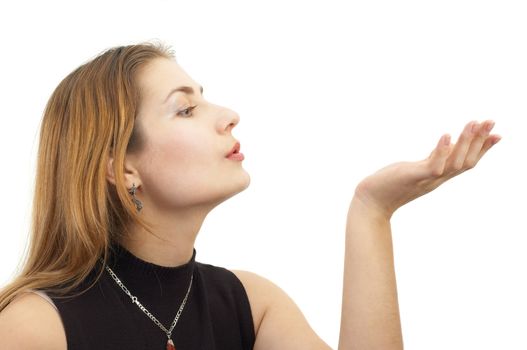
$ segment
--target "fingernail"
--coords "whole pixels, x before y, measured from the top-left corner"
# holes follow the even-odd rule
[[[498,143],[501,139],[499,136],[498,138],[497,138],[492,141],[492,145],[494,145]]]
[[[446,147],[447,146],[450,144],[451,139],[450,135],[445,135],[443,138],[443,143]]]
[[[471,133],[475,134],[477,132],[478,124],[479,123],[473,122],[470,131],[471,129]]]
[[[490,122],[488,125],[487,123],[486,130],[490,132],[493,128],[495,124],[495,122]]]

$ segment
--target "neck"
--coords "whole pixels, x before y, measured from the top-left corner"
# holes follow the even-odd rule
[[[129,231],[129,235],[122,239],[119,243],[130,252],[142,260],[161,266],[168,267],[175,267],[188,263],[192,258],[195,241],[198,233],[209,210],[192,209],[176,213],[171,212],[169,217],[155,217],[145,215],[149,223],[155,223],[152,227],[153,234],[147,231],[142,227],[134,223],[130,225]]]

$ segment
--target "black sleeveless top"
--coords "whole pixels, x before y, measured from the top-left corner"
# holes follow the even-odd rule
[[[193,283],[186,304],[172,333],[172,339],[177,350],[242,350],[253,349],[255,338],[253,321],[249,302],[244,287],[236,276],[226,269],[196,262],[195,260],[196,250],[188,263],[177,267],[163,267],[141,260],[119,245],[115,245],[108,265],[122,282],[147,310],[169,329],[184,298],[193,274]],[[64,326],[69,350],[136,350],[166,350],[167,336],[125,293],[106,270],[96,284],[83,294],[69,298],[63,298],[49,295],[57,307]],[[83,290],[90,285],[90,277],[77,289]]]

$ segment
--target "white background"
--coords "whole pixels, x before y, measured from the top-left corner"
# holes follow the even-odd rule
[[[504,137],[476,168],[401,209],[393,219],[394,247],[405,349],[527,349],[526,248],[525,122],[527,107],[527,8],[524,1],[443,0],[274,2],[270,1],[121,1],[59,2],[49,0],[3,4],[0,9],[0,157],[1,161],[0,182],[0,285],[12,278],[27,241],[38,131],[42,110],[53,89],[70,71],[108,47],[158,38],[174,47],[179,64],[205,89],[205,98],[236,110],[242,118],[233,135],[241,141],[245,167],[252,176],[251,186],[213,211],[206,221],[196,243],[198,261],[254,271],[276,282],[298,303],[313,327],[333,348],[338,346],[346,213],[354,188],[360,179],[383,166],[399,160],[417,160],[427,156],[443,133],[451,133],[454,139],[469,120],[495,119],[495,131]]]

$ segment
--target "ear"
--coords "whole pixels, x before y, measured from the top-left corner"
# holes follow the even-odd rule
[[[136,187],[140,187],[141,183],[137,169],[134,167],[132,162],[127,158],[125,158],[124,166],[124,170],[125,184],[127,188],[131,188],[134,183]],[[114,157],[110,156],[108,160],[107,167],[106,177],[107,181],[115,186],[116,182],[114,168]]]

